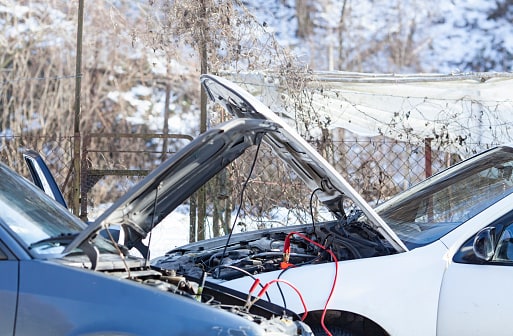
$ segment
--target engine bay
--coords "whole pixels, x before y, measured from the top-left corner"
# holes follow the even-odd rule
[[[380,256],[396,253],[394,248],[377,232],[364,222],[360,221],[352,221],[349,225],[346,221],[337,220],[311,225],[276,228],[236,234],[227,242],[227,237],[220,237],[186,245],[170,251],[163,256],[154,260],[153,265],[185,275],[194,279],[201,279],[204,273],[216,279],[225,280],[230,280],[245,276],[258,274],[293,267],[298,267],[310,264],[332,262],[334,258],[338,261]]]

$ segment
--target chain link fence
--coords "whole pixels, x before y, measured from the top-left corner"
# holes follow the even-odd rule
[[[181,134],[139,134],[107,133],[86,134],[82,146],[81,171],[81,203],[80,216],[84,219],[96,216],[99,204],[107,205],[114,202],[151,171],[157,167],[178,150],[192,140],[192,136]]]
[[[206,215],[214,219],[211,227],[214,232],[206,236],[225,234],[232,225],[232,213],[240,207],[241,218],[252,218],[252,223],[260,223],[257,228],[297,223],[310,218],[312,194],[271,151],[264,143],[257,154],[254,148],[243,155],[242,160],[238,160],[209,182],[206,188]],[[384,137],[360,137],[340,129],[335,131],[327,139],[310,141],[313,145],[369,203],[374,205],[415,184],[427,177],[461,160],[459,156],[434,148],[429,139],[423,144],[402,142]],[[173,135],[165,136],[157,134],[136,135],[130,134],[93,134],[83,137],[81,165],[81,219],[92,219],[144,177],[149,172],[190,141],[192,137],[185,135]],[[1,138],[0,155],[2,160],[22,175],[28,178],[28,171],[22,159],[24,149],[33,149],[39,152],[46,161],[66,199],[72,199],[74,173],[72,153],[74,137],[37,137],[14,136]],[[195,208],[190,206],[191,224],[197,215]],[[244,220],[240,220],[236,225],[245,226]],[[291,223],[283,222],[285,218],[291,218]],[[198,200],[194,199],[189,204],[196,205]],[[253,171],[250,170],[255,159],[256,163]]]
[[[310,142],[354,188],[370,204],[375,205],[421,181],[427,177],[461,160],[462,158],[441,150],[433,149],[430,138],[422,144],[403,142],[384,137],[359,137],[339,129],[333,132],[346,132],[345,140],[314,141]],[[242,217],[248,218],[260,228],[274,226],[273,219],[281,222],[277,225],[297,224],[310,221],[312,206],[312,193],[271,151],[269,147],[262,145],[258,154],[251,151],[245,154],[245,158],[232,164],[226,173],[228,177],[224,179],[231,189],[231,204],[225,204],[221,207],[234,209],[241,205]],[[245,186],[254,159],[256,164],[248,184]],[[219,226],[226,231],[231,224],[223,221]],[[211,194],[213,204],[219,197],[215,194]],[[244,188],[244,202],[238,199]],[[244,222],[236,225],[246,225]],[[286,215],[281,211],[287,211]]]

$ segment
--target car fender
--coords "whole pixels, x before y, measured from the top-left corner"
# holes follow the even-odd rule
[[[446,259],[447,247],[438,241],[425,247],[415,249],[408,252],[387,256],[339,262],[337,284],[327,308],[329,310],[352,312],[363,316],[375,322],[391,335],[434,335],[436,331],[437,307],[441,283],[447,263]],[[291,268],[281,274],[274,272],[259,275],[260,283],[265,284],[279,278],[291,284],[300,292],[309,311],[323,311],[333,284],[335,269],[334,262],[325,264],[313,265]],[[287,285],[279,284],[286,301],[284,301],[277,285],[269,287],[268,293],[272,302],[286,307],[299,314],[304,313],[304,308],[295,289]],[[249,277],[223,282],[224,285],[246,293],[254,281]],[[265,294],[261,299],[266,299]]]

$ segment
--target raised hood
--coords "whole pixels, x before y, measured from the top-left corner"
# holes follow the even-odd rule
[[[210,99],[221,105],[234,117],[271,121],[279,126],[279,131],[267,133],[263,140],[273,148],[277,155],[289,165],[304,181],[312,191],[320,188],[316,195],[334,214],[340,216],[340,202],[344,195],[354,201],[370,220],[370,224],[383,235],[398,252],[403,252],[409,250],[395,233],[371,207],[329,163],[292,128],[260,101],[236,84],[218,76],[210,75],[202,75],[201,80],[209,95]]]
[[[101,230],[113,225],[122,225],[125,230],[125,243],[129,248],[137,245],[165,217],[215,175],[238,157],[249,147],[258,143],[261,139],[270,145],[281,158],[302,178],[312,191],[317,189],[316,196],[336,215],[341,216],[339,203],[344,196],[353,200],[368,217],[373,227],[383,235],[398,252],[407,251],[406,246],[368,204],[327,161],[294,130],[261,102],[234,83],[214,75],[202,75],[201,81],[211,99],[224,107],[235,119],[215,127],[200,135],[196,139],[158,167],[131,189],[99,217],[66,248],[65,254],[83,244]]]
[[[128,248],[139,247],[142,239],[171,212],[209,180],[239,156],[248,148],[258,143],[264,134],[277,130],[279,126],[270,121],[246,119],[236,119],[215,127],[200,135],[181,150],[164,162],[133,187],[95,220],[63,252],[67,253],[79,246],[102,230],[114,225],[122,226],[125,234],[125,244]]]

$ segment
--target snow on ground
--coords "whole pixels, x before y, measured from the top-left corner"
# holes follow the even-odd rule
[[[189,214],[183,212],[177,211],[169,216],[156,227],[152,231],[152,232],[144,241],[144,243],[150,246],[150,257],[153,258],[164,255],[168,251],[174,248],[187,244],[189,241]]]

